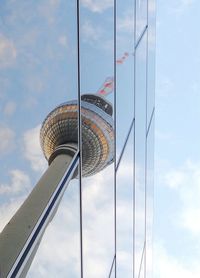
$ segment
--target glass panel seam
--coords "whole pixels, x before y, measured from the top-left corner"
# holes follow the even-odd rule
[[[147,28],[148,30],[148,25],[146,25],[143,30],[140,36],[136,42],[135,46],[135,50],[136,50],[145,33],[146,33]]]
[[[117,80],[116,75],[117,71],[116,66],[117,55],[116,50],[116,44],[117,40],[116,35],[116,28],[117,16],[116,1],[118,0],[114,0],[114,11],[113,9],[114,15],[114,24],[113,28],[114,36],[114,44],[113,48],[114,52],[114,58],[113,62],[114,66],[114,169],[117,169],[116,168],[116,115],[116,100],[117,102],[116,93],[117,93],[116,86],[116,82]],[[116,259],[117,245],[117,231],[116,233],[117,227],[117,216],[116,212],[117,200],[116,178],[116,171],[114,170],[114,253],[115,253],[113,262],[113,264],[115,259],[114,270],[114,274],[115,278],[117,277],[117,263]],[[112,270],[111,271],[109,277],[110,277]]]
[[[116,257],[116,253],[113,258],[110,270],[108,278],[109,277],[110,278],[111,276],[114,264],[116,264],[115,261]]]
[[[135,210],[136,206],[135,194],[135,157],[135,126],[134,124],[133,145],[133,236],[132,234],[133,242],[133,259],[132,257],[133,263],[133,272],[132,274],[133,278],[135,277],[135,221],[136,223],[135,216]],[[134,119],[136,115],[135,111],[136,109],[135,100],[136,102],[136,57],[135,53],[136,49],[135,47],[136,37],[136,0],[134,0],[134,74],[133,72],[134,78]]]
[[[146,240],[144,243],[144,244],[141,258],[139,271],[138,276],[138,278],[140,277],[141,270],[142,268],[142,264],[144,256],[146,244]]]
[[[147,28],[146,45],[146,116],[145,131],[147,131],[147,127],[148,123],[147,121],[148,117],[147,110],[148,112],[148,64],[149,60],[148,49],[148,30]],[[145,243],[146,241],[146,230],[147,226],[146,222],[146,218],[147,212],[146,214],[147,208],[146,200],[147,194],[147,136],[145,139],[145,227],[144,225],[145,231]],[[144,260],[144,271],[145,269],[144,277],[146,277],[146,253],[145,251]],[[147,16],[147,23],[148,21],[148,14]],[[148,6],[147,7],[148,9]]]
[[[155,112],[155,106],[152,111],[150,119],[147,130],[146,135],[146,139],[148,136],[148,135],[152,122]]]
[[[77,0],[76,9],[77,7],[77,73],[78,81],[77,79],[78,85],[78,134],[78,145],[80,153],[79,164],[79,198],[80,218],[80,258],[81,274],[81,278],[83,278],[83,235],[82,216],[82,138],[81,119],[81,94],[80,90],[81,86],[80,81],[80,13],[79,0]]]
[[[135,120],[134,117],[129,128],[129,130],[124,143],[123,147],[118,160],[116,167],[116,173],[118,169],[122,158],[127,144],[130,134],[132,130],[133,125],[134,125]]]

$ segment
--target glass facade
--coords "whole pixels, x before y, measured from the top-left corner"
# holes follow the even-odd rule
[[[62,102],[71,101],[76,104],[73,118],[76,123],[76,137],[72,140],[78,142],[79,168],[77,177],[71,181],[63,197],[57,212],[44,235],[29,271],[26,277],[70,277],[100,278],[109,277],[134,278],[152,277],[152,219],[153,197],[153,158],[154,136],[154,91],[155,35],[155,0],[75,1],[49,1],[55,10],[59,4],[61,8],[55,19],[59,21],[58,30],[49,31],[49,36],[55,36],[62,27],[63,36],[58,41],[65,49],[66,54],[58,53],[59,64],[55,64],[53,50],[49,49],[49,56],[52,60],[52,73],[49,77],[50,85],[43,85],[46,91],[43,101],[43,111],[38,121],[45,117],[48,113]],[[101,94],[102,90],[110,88],[105,86],[107,80],[111,80],[113,88],[104,96],[112,107],[113,112],[112,116],[114,123],[114,159],[107,167],[95,175],[83,177],[83,154],[88,152],[84,148],[82,132],[84,107],[81,97],[84,94]],[[53,73],[61,72],[59,82],[53,79]],[[4,22],[12,37],[11,22]],[[107,140],[103,139],[103,148],[108,148]],[[35,11],[34,18],[39,17],[39,13]],[[21,59],[21,68],[26,61]],[[38,68],[43,67],[38,60]],[[29,13],[28,5],[25,12]],[[44,68],[43,73],[47,79]],[[30,48],[30,53],[35,50]],[[99,134],[99,139],[104,138]],[[48,30],[44,28],[43,33]],[[90,127],[96,129],[94,125]],[[102,125],[102,129],[107,127]]]

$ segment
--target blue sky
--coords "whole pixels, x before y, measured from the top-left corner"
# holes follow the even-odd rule
[[[200,186],[199,180],[200,150],[199,148],[200,132],[198,125],[200,113],[199,107],[200,101],[200,88],[199,77],[200,55],[199,49],[200,39],[197,33],[197,27],[199,23],[199,13],[200,5],[199,1],[192,0],[164,1],[157,1],[157,25],[156,92],[156,112],[155,145],[155,208],[154,215],[155,233],[154,237],[155,249],[155,262],[154,267],[155,273],[155,277],[199,277],[200,270],[199,265],[200,249],[200,244],[199,237],[200,227],[198,219],[200,211],[199,200],[200,194],[199,190]]]
[[[155,153],[154,232],[154,278],[183,277],[199,277],[200,242],[199,238],[200,230],[199,218],[200,212],[200,149],[198,145],[200,141],[200,130],[197,125],[200,115],[200,82],[199,78],[200,58],[200,38],[197,32],[200,4],[198,0],[157,0],[156,92]],[[0,155],[0,200],[1,230],[35,184],[47,166],[40,149],[39,140],[40,124],[51,109],[62,102],[74,98],[77,87],[75,78],[77,58],[76,43],[75,8],[71,1],[45,0],[37,2],[8,0],[0,2]],[[113,75],[112,32],[112,0],[97,1],[93,0],[82,0],[81,44],[82,48],[82,91],[89,93],[96,92],[106,77]],[[60,271],[60,275],[70,268],[71,273],[80,267],[78,263],[79,250],[77,229],[79,221],[78,216],[77,182],[73,181],[63,202],[54,223],[48,229],[29,277],[47,277],[46,265],[52,265],[56,255],[60,264],[48,269],[53,277]],[[87,185],[84,190],[86,206],[86,242],[93,241],[103,232],[102,227],[112,222],[111,199],[111,188],[113,177],[109,168],[104,174],[87,180]],[[86,249],[89,259],[87,265],[87,277],[92,277],[98,272],[99,277],[104,277],[110,263],[111,254],[107,254],[101,246],[108,246],[112,250],[111,241],[112,235],[108,233],[94,248],[88,244]],[[132,52],[131,29],[131,14],[128,9],[129,1],[122,3],[119,15],[118,27],[119,55],[125,51]],[[132,60],[130,56],[123,67],[119,66],[116,72],[125,80],[130,80]],[[129,220],[130,204],[121,202],[119,210],[127,215],[124,230],[130,228]],[[119,132],[118,151],[121,148],[125,133],[124,118],[119,120]],[[128,157],[122,164],[118,176],[119,182],[124,183],[125,174],[129,166]],[[129,267],[129,252],[119,254],[122,265],[122,272]],[[128,121],[131,122],[132,114],[130,103],[131,96],[126,95],[123,105],[127,107]],[[133,83],[126,82],[126,92],[131,90]],[[51,254],[52,246],[60,246]],[[55,232],[59,234],[57,241],[54,236]],[[107,197],[99,200],[99,194]],[[94,74],[93,69],[98,69],[98,74]],[[112,103],[113,96],[108,97]],[[117,85],[123,90],[122,84]],[[64,247],[63,240],[67,243]],[[88,60],[88,50],[90,55]],[[51,247],[47,242],[51,242]]]

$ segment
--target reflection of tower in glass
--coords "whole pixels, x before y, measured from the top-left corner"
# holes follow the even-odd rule
[[[82,172],[83,176],[90,176],[102,170],[113,161],[114,149],[114,138],[112,112],[112,105],[105,99],[96,95],[89,94],[81,96],[81,117],[82,125],[81,123],[82,141]],[[62,147],[64,145],[68,148],[75,148],[78,144],[78,130],[77,107],[77,100],[73,101],[69,101],[58,106],[51,112],[49,114],[44,121],[42,126],[40,136],[42,149],[46,158],[50,163],[56,154]]]
[[[77,101],[68,101],[55,108],[47,117],[44,121],[41,130],[40,136],[42,149],[46,158],[49,162],[49,167],[43,175],[27,198],[0,234],[0,277],[25,277],[26,274],[37,251],[39,244],[47,226],[54,216],[64,193],[70,180],[77,175],[77,166],[79,162],[80,152],[77,152],[78,146],[78,108]],[[82,143],[81,147],[82,155],[82,176],[90,176],[102,170],[113,161],[114,151],[114,138],[112,112],[112,105],[105,99],[97,95],[83,95],[81,99],[81,131]]]

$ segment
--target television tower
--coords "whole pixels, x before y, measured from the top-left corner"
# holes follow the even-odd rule
[[[41,146],[44,154],[49,164],[48,168],[27,198],[0,234],[0,278],[9,277],[25,277],[34,257],[43,235],[47,226],[54,216],[64,193],[70,180],[77,177],[80,154],[78,147],[78,105],[76,100],[72,100],[61,104],[48,114],[41,127],[40,136]],[[86,94],[81,96],[81,117],[82,157],[82,176],[87,177],[97,173],[113,162],[114,152],[114,137],[112,113],[112,105],[102,97],[97,94]]]

